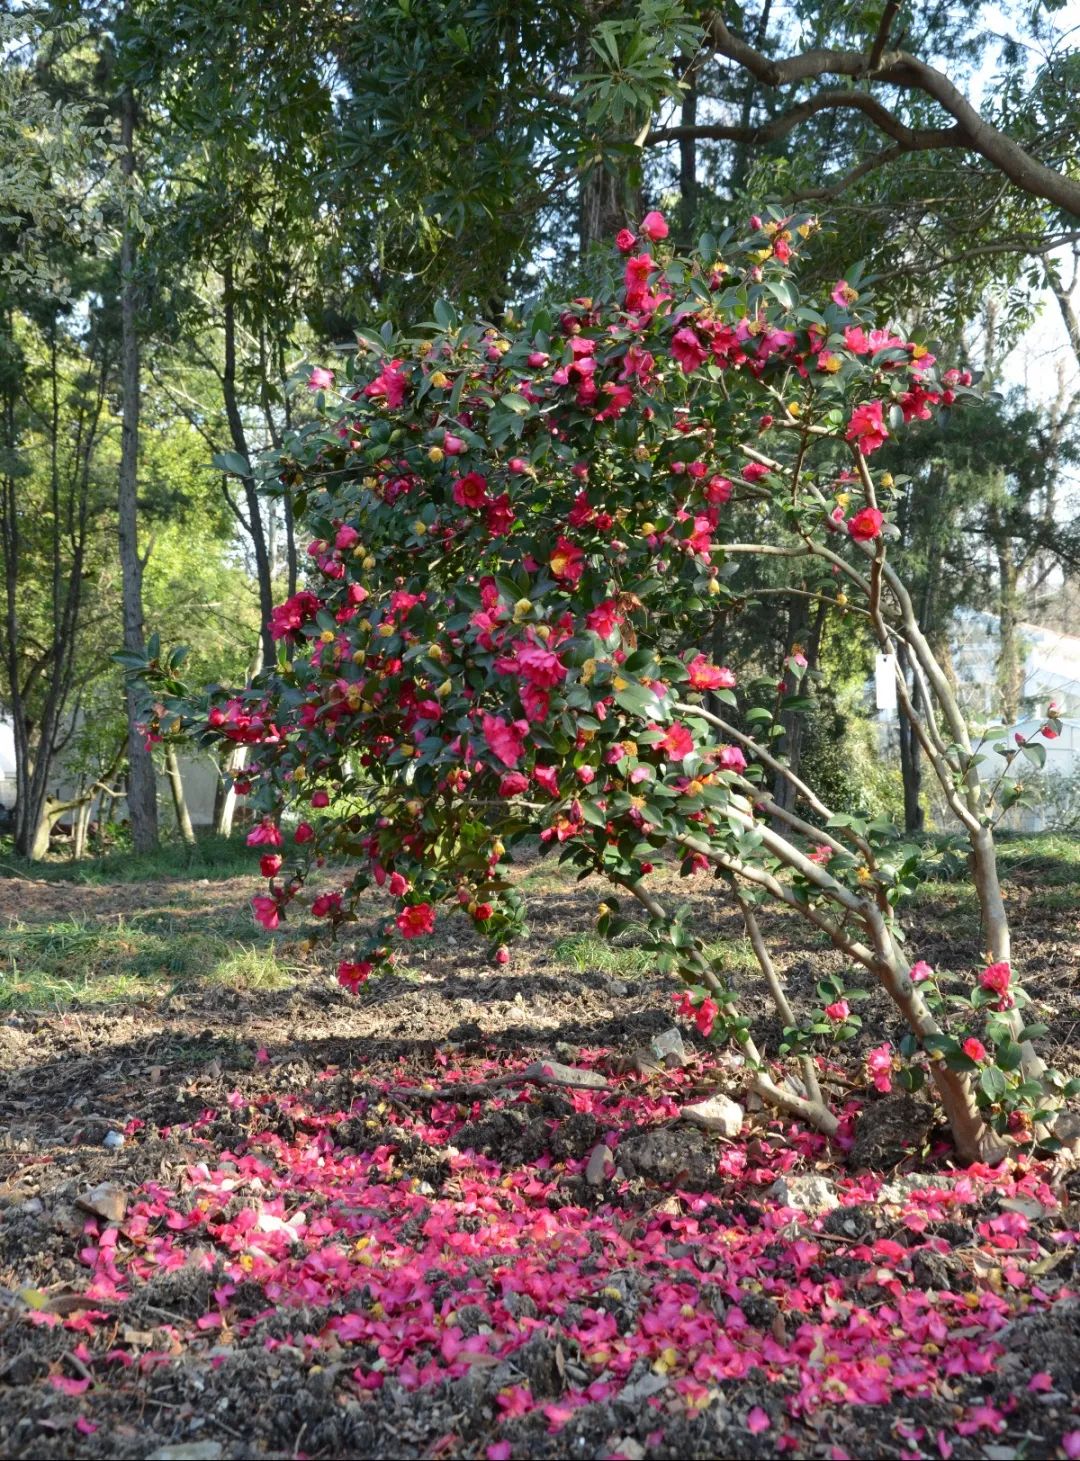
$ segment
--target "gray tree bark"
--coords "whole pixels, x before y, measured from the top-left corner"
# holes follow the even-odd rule
[[[122,576],[124,650],[138,655],[145,652],[142,601],[143,564],[138,553],[137,518],[137,491],[140,401],[140,367],[135,276],[135,239],[132,221],[126,217],[121,242],[121,366],[123,407],[118,493],[119,542]],[[158,846],[157,789],[152,757],[138,726],[138,707],[132,686],[126,692],[128,731],[128,805],[134,850],[142,854]],[[135,170],[134,137],[136,107],[133,95],[126,90],[121,101],[122,175],[129,181]]]

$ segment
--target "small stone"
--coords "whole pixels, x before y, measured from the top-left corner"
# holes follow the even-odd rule
[[[127,1197],[125,1192],[114,1183],[105,1182],[100,1184],[89,1192],[76,1198],[76,1205],[110,1223],[118,1223],[122,1221],[127,1209]]]
[[[623,982],[616,979],[607,979],[604,986],[608,993],[616,997],[625,997],[629,992],[629,986]]]
[[[684,1120],[728,1138],[736,1137],[741,1129],[745,1114],[741,1105],[722,1094],[718,1093],[708,1098],[681,1108],[680,1115]]]
[[[800,1174],[778,1178],[768,1190],[769,1195],[775,1198],[780,1205],[803,1212],[815,1214],[839,1208],[840,1202],[834,1184],[820,1174]]]
[[[653,1058],[670,1068],[688,1064],[690,1058],[686,1052],[681,1032],[677,1028],[673,1027],[658,1034],[651,1039],[648,1049]]]
[[[612,1150],[605,1144],[599,1143],[592,1151],[589,1157],[585,1172],[586,1180],[592,1185],[598,1185],[614,1173],[614,1162]]]
[[[223,1448],[220,1443],[212,1441],[197,1441],[172,1444],[160,1447],[148,1454],[148,1461],[219,1461],[223,1454]]]
[[[562,1060],[571,1062],[579,1056],[580,1052],[578,1048],[564,1041],[560,1041],[555,1043],[554,1050],[556,1055]]]
[[[111,1130],[105,1134],[102,1145],[109,1150],[119,1150],[125,1145],[125,1136],[120,1132]]]
[[[603,1089],[607,1087],[607,1082],[603,1076],[592,1070],[570,1066],[551,1060],[540,1060],[529,1065],[523,1073],[524,1080],[543,1080],[574,1086],[584,1086],[595,1089]]]
[[[883,1184],[878,1193],[879,1203],[902,1205],[914,1192],[930,1189],[950,1190],[955,1184],[955,1179],[944,1174],[928,1173],[910,1173],[893,1179]]]

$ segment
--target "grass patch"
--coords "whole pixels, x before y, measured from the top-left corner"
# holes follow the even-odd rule
[[[256,990],[284,988],[293,982],[291,970],[280,961],[274,942],[239,945],[220,928],[179,929],[156,918],[157,927],[146,927],[141,919],[103,925],[74,920],[58,921],[43,926],[16,925],[0,932],[0,1010],[59,1008],[76,1001],[84,1005],[146,1002],[192,986],[213,985]],[[250,922],[243,927],[250,936]]]
[[[94,886],[106,884],[131,884],[155,881],[208,879],[216,880],[257,874],[257,861],[241,835],[228,839],[202,834],[193,847],[175,841],[163,843],[155,853],[142,855],[129,851],[120,851],[99,857],[73,861],[61,855],[35,862],[17,857],[9,847],[0,854],[0,877],[22,877],[45,881]]]
[[[576,933],[557,940],[553,948],[553,956],[560,964],[568,965],[578,972],[598,971],[613,977],[638,977],[656,972],[655,955],[648,950],[617,942],[613,944],[592,933]],[[722,959],[724,967],[734,970],[752,970],[757,968],[756,960],[748,941],[741,939],[719,941],[705,946],[706,957]]]

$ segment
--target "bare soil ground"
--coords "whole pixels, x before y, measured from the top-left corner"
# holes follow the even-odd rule
[[[1030,1456],[1071,1456],[1080,1388],[1080,1178],[1049,1163],[960,1176],[949,1168],[947,1144],[922,1108],[900,1108],[904,1141],[868,1174],[852,1162],[855,1103],[836,1148],[754,1111],[739,1140],[727,1143],[678,1122],[678,1105],[718,1083],[739,1096],[740,1070],[687,1039],[687,1067],[626,1075],[625,1058],[670,1024],[672,982],[650,973],[633,942],[613,957],[591,938],[600,891],[529,863],[534,937],[499,970],[464,924],[449,920],[408,972],[352,998],[333,984],[328,956],[286,933],[271,949],[281,980],[210,982],[188,970],[98,1003],[85,970],[70,969],[81,995],[40,1009],[13,1000],[0,1025],[0,1451],[7,1456],[491,1456]],[[209,930],[231,932],[257,882],[246,877],[91,886],[11,878],[0,881],[0,921],[25,941],[61,923],[86,931],[156,929],[165,943]],[[1061,871],[1021,862],[1008,883],[1020,966],[1058,1064],[1073,1061],[1080,1019],[1077,890]],[[946,968],[978,962],[979,933],[962,886],[930,890],[913,917],[919,956]],[[730,949],[733,970],[750,970],[739,924],[706,883],[670,881],[669,894],[691,901],[708,938]],[[780,967],[805,994],[839,958],[788,920],[775,922]],[[601,1073],[602,1091],[519,1084],[468,1090],[539,1058]],[[769,1189],[776,1180],[817,1176],[829,1183],[836,1211],[791,1211]],[[870,1000],[851,1059],[896,1031],[887,1009]],[[762,1002],[750,1004],[760,1045],[775,1054],[780,1027]],[[871,1102],[863,1119],[889,1128],[889,1098]],[[587,1177],[589,1158],[604,1145],[612,1160]],[[881,1188],[915,1172],[924,1186]]]

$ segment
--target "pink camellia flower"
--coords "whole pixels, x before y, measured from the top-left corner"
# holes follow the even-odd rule
[[[325,790],[320,789],[313,792],[311,796],[310,803],[313,808],[320,809],[329,806],[329,795]]]
[[[357,529],[348,524],[341,524],[337,530],[335,537],[335,547],[341,552],[347,551],[355,545],[360,538]]]
[[[770,468],[762,463],[750,462],[742,468],[742,475],[745,480],[750,483],[754,483],[768,475]]]
[[[925,981],[933,977],[934,971],[926,961],[920,960],[910,967],[910,977],[913,983],[917,984]]]
[[[686,726],[676,721],[667,731],[663,739],[658,744],[657,749],[664,753],[670,760],[682,760],[694,752],[694,742],[692,734]]]
[[[281,855],[276,853],[262,855],[260,862],[260,870],[263,877],[273,878],[281,868],[283,860]]]
[[[613,599],[607,599],[598,604],[586,614],[585,622],[588,629],[605,639],[611,635],[622,621],[623,617],[618,608],[617,602]]]
[[[824,1011],[827,1018],[836,1023],[841,1023],[847,1019],[850,1014],[850,1006],[846,1000],[840,999],[826,1006]]]
[[[533,776],[536,782],[542,787],[553,797],[558,797],[557,768],[553,766],[535,766]]]
[[[499,793],[502,798],[509,798],[521,794],[528,789],[528,778],[523,772],[513,771],[501,778],[499,785]]]
[[[251,899],[251,906],[255,920],[268,930],[272,931],[278,928],[280,920],[280,911],[278,903],[274,898],[263,895],[257,895]]]
[[[851,537],[857,541],[863,542],[875,539],[880,535],[884,518],[880,510],[872,507],[865,507],[848,521],[848,531]]]
[[[482,720],[482,730],[486,744],[495,757],[508,767],[513,768],[517,766],[523,753],[524,742],[529,730],[528,721],[521,720],[511,723],[501,717],[484,713]]]
[[[980,975],[979,982],[981,987],[999,994],[1004,994],[1008,988],[1011,976],[1011,965],[1006,961],[1000,961],[987,966]]]
[[[962,1044],[962,1050],[972,1061],[981,1062],[988,1056],[984,1044],[975,1037],[968,1037]]]
[[[669,235],[669,227],[663,216],[657,211],[653,210],[647,213],[641,222],[641,233],[652,242],[660,241]]]
[[[832,290],[830,296],[833,302],[842,308],[847,308],[858,300],[859,296],[857,291],[843,279],[837,281]]]
[[[693,328],[686,326],[674,332],[671,344],[671,354],[678,363],[684,373],[689,374],[699,367],[708,357],[708,352]]]
[[[508,965],[510,961],[510,953],[509,948],[505,945],[501,945],[496,950],[494,956],[496,964],[503,966]]]
[[[891,1076],[893,1068],[893,1054],[890,1046],[886,1043],[868,1052],[865,1061],[866,1073],[878,1091],[884,1093],[890,1092],[892,1088]]]
[[[1048,724],[1041,727],[1041,733],[1045,739],[1050,740],[1058,738],[1058,731]]]
[[[370,975],[373,967],[371,963],[366,961],[341,961],[338,966],[337,975],[339,984],[354,994],[358,993],[360,985],[366,981]]]
[[[409,891],[410,885],[408,881],[399,873],[395,872],[390,875],[388,882],[388,890],[391,895],[395,897],[401,897]]]
[[[752,1434],[757,1434],[771,1427],[771,1419],[761,1406],[754,1406],[747,1415],[746,1422],[746,1427]]]
[[[728,479],[719,475],[715,475],[709,479],[705,491],[705,496],[710,505],[717,506],[730,500],[733,490],[733,483]]]
[[[280,830],[269,818],[264,818],[247,834],[246,845],[251,846],[266,845],[276,847],[282,846],[282,838]]]
[[[736,677],[730,669],[714,665],[700,652],[687,663],[690,687],[696,690],[709,691],[724,688],[733,688],[736,683]]]
[[[430,934],[433,930],[435,923],[435,909],[428,903],[425,902],[407,906],[397,916],[395,922],[404,939],[411,939]]]
[[[808,860],[820,866],[826,866],[834,855],[835,850],[827,844],[818,844],[814,848],[808,855]]]
[[[301,822],[297,827],[294,833],[294,841],[298,844],[304,844],[313,840],[315,835],[314,830],[310,824],[306,822]]]
[[[1076,1429],[1062,1435],[1061,1445],[1064,1452],[1069,1461],[1080,1461],[1080,1429]]]
[[[744,755],[740,747],[729,745],[719,747],[715,755],[717,765],[723,770],[740,773],[746,769],[747,763]]]
[[[328,389],[333,385],[334,373],[327,369],[315,366],[312,370],[307,382],[308,389],[313,392]]]
[[[321,894],[312,901],[312,914],[317,917],[328,917],[335,916],[341,912],[342,904],[342,896],[340,892]]]
[[[845,435],[848,442],[857,442],[859,449],[867,456],[882,446],[890,434],[883,420],[883,403],[879,399],[856,407],[852,414]]]
[[[447,431],[444,433],[443,448],[445,455],[452,456],[460,455],[466,451],[466,444],[463,439]]]
[[[624,254],[628,254],[633,251],[637,244],[637,238],[633,232],[627,228],[623,228],[618,231],[615,238],[615,244],[619,251]]]
[[[370,399],[383,398],[389,409],[396,409],[402,405],[408,385],[407,377],[400,370],[402,360],[392,360],[385,365],[379,375],[364,388],[363,394]]]

